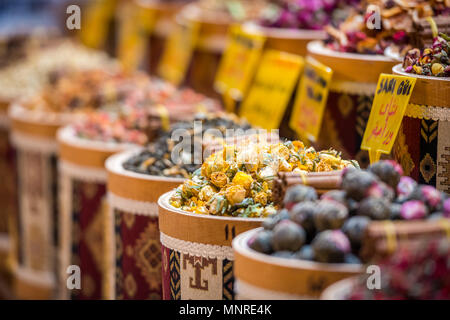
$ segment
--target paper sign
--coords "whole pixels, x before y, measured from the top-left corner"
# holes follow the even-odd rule
[[[89,47],[98,49],[104,46],[108,33],[109,20],[113,17],[116,4],[116,0],[98,0],[94,1],[90,1],[87,5],[86,9],[83,10],[81,19],[82,23],[80,31],[80,39],[83,44]]]
[[[304,59],[297,55],[282,52],[274,50],[267,50],[262,56],[260,65],[248,95],[244,100],[241,111],[241,116],[245,117],[252,125],[266,129],[278,129],[287,106],[304,65]]]
[[[214,85],[216,90],[225,96],[226,95],[237,101],[242,100],[244,95],[247,90],[251,80],[254,74],[261,55],[265,39],[264,35],[249,33],[244,31],[240,25],[232,25],[229,30],[228,42],[227,47],[222,57],[216,76]]]
[[[119,31],[118,56],[124,70],[128,72],[132,72],[136,70],[143,61],[147,42],[149,38],[155,23],[155,13],[152,9],[138,7],[135,3],[129,2],[121,6]]]
[[[381,153],[390,153],[400,127],[407,106],[415,85],[416,79],[411,77],[395,75],[381,74],[379,78],[375,95],[370,115],[364,134],[361,146],[361,149],[369,151],[370,161],[372,163],[378,161]]]
[[[198,39],[200,28],[200,24],[194,21],[182,21],[176,25],[175,29],[168,38],[158,70],[159,75],[166,80],[176,85],[180,85],[184,79],[191,60],[192,55]]]
[[[320,131],[323,115],[326,105],[328,95],[329,87],[333,72],[330,68],[322,64],[311,57],[307,57],[303,74],[300,81],[298,92],[295,102],[293,112],[290,121],[290,127],[297,132],[298,136],[308,139],[312,142],[316,141]]]

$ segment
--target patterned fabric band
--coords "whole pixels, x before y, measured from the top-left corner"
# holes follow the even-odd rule
[[[232,248],[227,246],[223,246],[213,245],[198,243],[191,242],[173,238],[161,232],[161,243],[166,247],[179,252],[196,256],[199,256],[211,258],[226,259],[232,261],[234,260],[234,257]]]
[[[444,107],[437,107],[421,105],[413,104],[409,104],[406,109],[405,114],[408,117],[422,119],[438,121],[450,121],[450,108]]]
[[[69,161],[60,160],[58,166],[59,164],[59,170],[64,174],[71,177],[85,181],[92,182],[106,183],[107,179],[107,174],[106,170],[81,166],[68,162]]]
[[[111,192],[108,192],[108,202],[110,207],[118,209],[132,214],[148,216],[153,217],[158,217],[158,205],[155,203],[146,202],[127,199],[116,195]]]
[[[28,151],[35,152],[39,152],[43,154],[52,154],[56,153],[58,149],[58,145],[56,140],[52,140],[40,138],[33,137],[28,135],[17,132],[11,132],[11,141],[14,146],[19,149],[24,149]]]

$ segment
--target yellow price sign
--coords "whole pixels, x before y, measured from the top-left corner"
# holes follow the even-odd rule
[[[369,151],[370,162],[372,163],[379,160],[381,153],[389,154],[397,135],[407,106],[415,85],[417,79],[410,77],[385,74],[381,74],[379,78],[375,95],[372,107],[361,145],[361,149]]]
[[[159,75],[166,80],[176,85],[180,85],[184,79],[198,39],[200,28],[200,24],[194,21],[184,21],[180,22],[176,25],[175,29],[168,38],[158,70]]]
[[[307,57],[303,74],[300,81],[298,93],[295,102],[293,112],[290,119],[290,127],[300,136],[314,142],[317,140],[320,130],[328,96],[329,86],[333,72],[330,68],[324,65],[311,57]]]
[[[245,117],[252,125],[267,129],[278,129],[287,106],[304,65],[304,59],[297,55],[282,52],[274,50],[267,50],[263,55],[254,80],[248,95],[244,100],[241,111],[241,116]]]
[[[146,45],[155,23],[155,11],[148,8],[139,7],[135,2],[128,2],[121,5],[120,15],[118,53],[118,57],[124,70],[128,72],[132,72],[136,70],[142,62],[145,54]]]
[[[228,44],[219,65],[214,84],[216,90],[225,96],[237,101],[242,100],[244,95],[248,88],[256,70],[257,65],[262,53],[262,50],[265,42],[265,38],[262,34],[246,32],[240,25],[234,25],[229,28]]]
[[[84,17],[82,17],[82,24],[79,36],[82,43],[89,47],[98,49],[105,45],[105,43],[108,33],[109,20],[113,18],[114,13],[116,6],[116,0],[93,0],[88,3],[86,9],[83,11]]]

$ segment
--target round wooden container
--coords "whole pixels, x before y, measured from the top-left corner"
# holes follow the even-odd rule
[[[59,224],[58,229],[60,242],[59,247],[58,285],[60,298],[65,299],[69,298],[76,299],[102,299],[103,278],[106,271],[103,259],[105,247],[103,239],[104,229],[104,223],[107,174],[105,167],[105,162],[108,157],[123,150],[135,147],[134,145],[121,143],[110,143],[83,139],[76,137],[73,127],[66,127],[59,130],[57,134],[59,145],[58,174],[59,182]],[[69,265],[79,265],[81,272],[81,290],[68,290],[66,285],[67,277],[66,271]]]
[[[416,78],[416,83],[408,105],[396,140],[393,147],[392,156],[403,166],[404,174],[410,176],[421,183],[435,186],[437,189],[450,194],[450,78],[426,77],[403,72],[403,67],[399,64],[393,68],[393,73]]]
[[[163,287],[163,300],[234,300],[234,288],[233,265],[234,257],[231,245],[233,238],[241,233],[260,226],[264,218],[240,218],[193,214],[172,207],[169,202],[172,192],[168,192],[160,197],[158,201],[159,211],[159,224],[161,232]]]
[[[188,1],[170,1],[169,3],[159,0],[150,1],[148,0],[136,0],[139,7],[143,10],[152,10],[155,14],[155,24],[152,33],[149,38],[149,43],[148,58],[149,64],[148,69],[151,74],[156,74],[158,65],[163,51],[166,40],[174,28],[175,22],[175,17],[178,12]]]
[[[392,68],[396,63],[393,59],[379,55],[369,55],[337,52],[326,48],[321,41],[313,41],[308,44],[308,54],[317,60],[333,69],[333,76],[318,143],[318,148],[327,148],[332,147],[343,152],[343,158],[357,159],[362,167],[366,167],[369,163],[367,151],[359,150],[370,113],[378,79],[381,73],[392,74]]]
[[[16,204],[14,159],[14,153],[9,140],[9,122],[7,114],[7,109],[9,105],[9,101],[0,98],[0,176],[5,180],[0,186],[0,208],[2,209],[0,212],[0,273],[7,274],[11,273],[11,266],[8,264],[12,247],[13,246],[10,232],[11,226],[16,214]]]
[[[362,265],[338,264],[327,264],[307,261],[295,260],[291,260],[269,256],[255,251],[249,248],[247,244],[250,238],[262,229],[260,228],[242,234],[233,240],[233,250],[235,258],[235,265],[234,270],[236,281],[236,292],[238,299],[275,300],[300,299],[312,299],[319,298],[323,290],[331,284],[342,279],[356,275],[362,272]]]
[[[349,300],[345,298],[351,293],[351,291],[353,286],[356,282],[358,278],[352,277],[347,279],[341,280],[331,285],[323,291],[322,295],[320,296],[321,300]]]
[[[9,116],[11,128],[11,143],[16,153],[19,210],[17,216],[18,222],[17,230],[19,235],[18,240],[18,265],[21,271],[16,274],[19,282],[23,284],[34,277],[19,278],[25,274],[39,273],[41,280],[30,285],[42,286],[43,291],[47,291],[51,288],[55,289],[56,279],[56,250],[58,242],[57,229],[58,222],[57,207],[57,148],[56,133],[61,124],[73,120],[75,116],[51,114],[30,111],[15,103],[9,110]],[[17,293],[20,299],[21,291]]]
[[[306,56],[307,52],[307,45],[310,41],[317,40],[322,40],[326,39],[326,34],[324,31],[316,30],[305,30],[281,28],[264,27],[253,23],[246,23],[242,26],[244,30],[249,33],[255,33],[262,34],[266,37],[265,48],[268,49],[272,49],[286,52],[302,56]]]
[[[140,153],[142,149],[138,149],[120,153],[109,158],[106,162],[106,168],[108,172],[107,188],[108,192],[108,215],[106,223],[105,238],[106,247],[104,251],[106,255],[107,267],[107,279],[105,283],[106,299],[161,299],[162,295],[161,274],[161,250],[157,202],[160,195],[175,188],[182,183],[185,179],[154,176],[137,173],[123,169],[122,164],[135,154]]]
[[[221,56],[226,46],[227,32],[231,21],[221,16],[215,16],[213,12],[210,16],[206,16],[196,4],[189,4],[182,9],[179,14],[180,19],[200,24],[199,36],[197,42],[186,77],[186,84],[198,92],[211,97],[219,97],[213,87],[215,77]]]

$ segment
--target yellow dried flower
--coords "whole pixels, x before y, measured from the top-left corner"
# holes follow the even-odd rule
[[[228,187],[225,192],[226,198],[229,202],[229,203],[233,205],[242,202],[245,198],[246,194],[246,190],[240,185],[233,185],[229,187]]]
[[[232,181],[232,183],[236,185],[240,185],[244,187],[245,189],[249,190],[253,181],[253,180],[252,176],[241,171],[239,172],[237,172]]]
[[[263,192],[258,192],[254,198],[255,202],[259,203],[264,206],[267,204],[267,200],[268,200],[267,194]]]
[[[223,187],[229,183],[229,180],[225,173],[221,172],[213,172],[210,177],[211,182],[215,185],[220,188]]]
[[[212,196],[213,196],[215,192],[213,188],[210,186],[206,186],[202,188],[198,195],[200,200],[205,201],[209,201]]]

